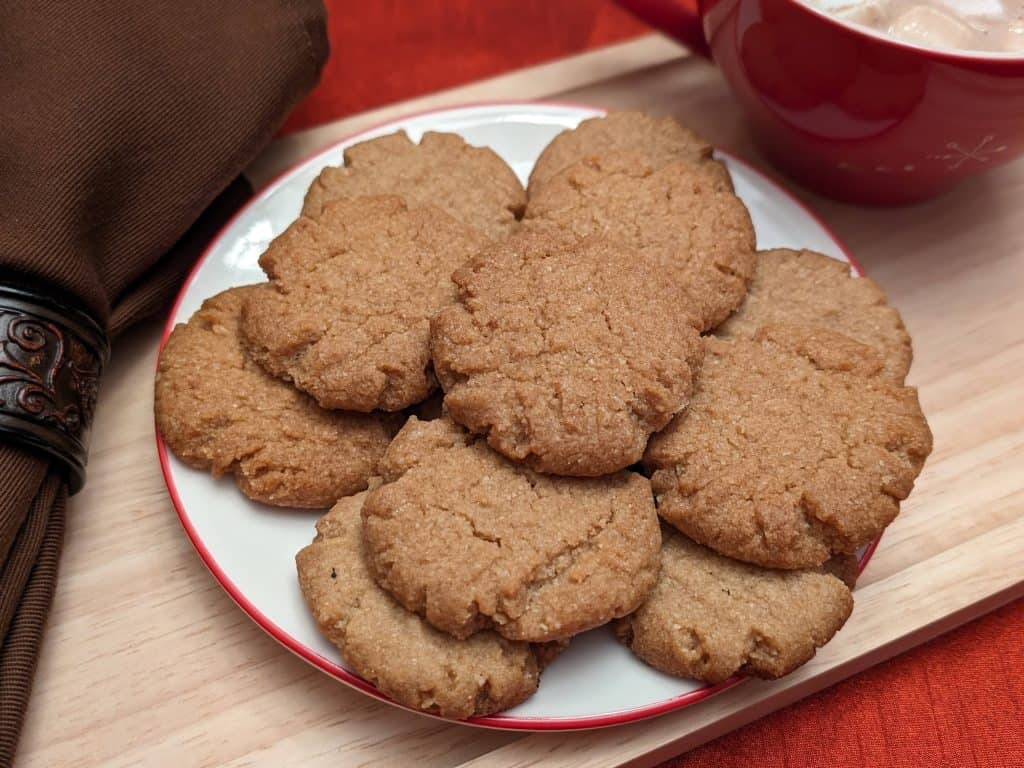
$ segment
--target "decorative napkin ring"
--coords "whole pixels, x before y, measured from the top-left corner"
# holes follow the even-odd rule
[[[67,471],[70,494],[76,493],[84,485],[88,438],[93,417],[100,374],[109,354],[109,343],[101,327],[85,313],[37,292],[0,285],[0,438],[47,454],[63,464]]]

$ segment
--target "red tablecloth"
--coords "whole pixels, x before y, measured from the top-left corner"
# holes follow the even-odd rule
[[[662,768],[866,768],[1024,768],[1024,601],[1020,601],[668,763]],[[605,0],[429,0],[358,3],[328,0],[332,54],[320,86],[292,115],[284,130],[295,130],[389,103],[632,37],[645,31],[644,27]]]

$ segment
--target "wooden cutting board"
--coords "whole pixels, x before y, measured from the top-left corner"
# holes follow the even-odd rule
[[[837,638],[796,674],[775,683],[748,682],[703,703],[647,722],[590,733],[529,735],[491,732],[425,719],[374,701],[304,665],[251,623],[211,579],[183,534],[165,492],[153,442],[152,379],[160,324],[151,323],[116,341],[101,395],[87,489],[72,501],[62,573],[20,752],[22,766],[171,765],[194,766],[377,765],[458,766],[585,766],[650,765],[755,719],[1024,594],[1024,162],[967,183],[941,200],[902,210],[865,210],[829,202],[796,190],[829,224],[900,309],[914,338],[915,361],[911,376],[935,434],[935,449],[899,519],[892,525],[857,588],[855,614]],[[401,113],[476,100],[553,98],[672,114],[763,169],[768,166],[753,148],[741,115],[716,71],[660,38],[650,37],[355,117],[281,140],[253,165],[249,176],[257,183],[338,137]]]

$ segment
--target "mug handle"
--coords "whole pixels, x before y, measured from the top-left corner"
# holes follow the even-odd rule
[[[705,58],[711,58],[710,50],[703,32],[698,4],[699,0],[614,0],[618,4],[649,25],[681,42],[693,52]]]

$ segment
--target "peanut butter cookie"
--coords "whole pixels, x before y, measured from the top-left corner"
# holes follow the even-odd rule
[[[829,641],[848,619],[854,605],[850,590],[838,577],[816,570],[783,571],[757,567],[723,557],[675,532],[667,533],[661,556],[662,565],[659,580],[649,598],[636,612],[615,622],[615,634],[639,657],[662,672],[717,684],[739,673],[766,678],[780,678],[810,660],[817,649]]]
[[[520,234],[477,255],[451,276],[459,290],[458,302],[442,310],[432,321],[431,346],[435,369],[446,393],[445,406],[452,419],[485,437],[494,449],[541,472],[578,476],[602,476],[639,461],[650,434],[662,428],[686,404],[702,351],[698,334],[685,297],[653,264],[622,246],[597,238],[576,241],[542,234]]]
[[[369,566],[378,582],[408,609],[424,616],[431,624],[459,638],[490,628],[510,639],[538,642],[560,640],[631,612],[645,599],[657,576],[661,535],[647,478],[626,471],[598,479],[562,478],[538,475],[522,465],[512,464],[446,418],[423,423],[412,417],[394,440],[379,467],[385,484],[368,494],[362,513]]]
[[[531,197],[538,192],[545,182],[564,168],[588,157],[612,151],[629,151],[640,155],[654,169],[675,161],[700,162],[712,157],[712,146],[668,116],[659,118],[640,112],[614,112],[604,116],[584,120],[574,129],[561,132],[551,141],[538,158],[530,175],[528,191]]]
[[[339,200],[328,203],[318,218],[301,217],[272,243],[259,260],[273,287],[245,304],[242,327],[248,351],[266,370],[314,396],[323,407],[367,412],[377,409],[394,411],[424,400],[436,386],[429,359],[429,322],[432,315],[455,299],[455,287],[449,275],[487,242],[478,232],[431,206],[409,209],[400,197],[386,196]]]
[[[598,235],[629,247],[660,266],[662,281],[671,281],[687,293],[687,303],[703,331],[722,323],[742,302],[755,265],[755,235],[749,213],[740,199],[734,194],[728,173],[721,163],[708,159],[696,163],[677,161],[657,168],[634,154],[609,152],[594,155],[555,174],[531,197],[523,224],[529,231],[560,232],[579,237]],[[624,260],[623,270],[632,266]]]
[[[360,512],[366,492],[342,499],[318,524],[316,540],[296,555],[299,582],[308,605],[324,635],[340,649],[343,659],[354,671],[400,704],[446,717],[457,718],[488,715],[515,705],[529,697],[537,688],[542,667],[559,648],[553,645],[539,646],[507,640],[492,632],[482,632],[462,641],[437,630],[399,604],[373,582],[365,561]]]
[[[499,156],[488,148],[474,147],[455,134],[427,131],[419,144],[414,144],[403,131],[362,142],[345,149],[345,166],[325,168],[311,186],[305,197],[303,214],[314,217],[320,214],[327,202],[340,198],[392,194],[402,196],[411,206],[432,205],[442,209],[461,222],[474,227],[492,239],[502,239],[512,232],[527,203],[525,193],[515,174]]]
[[[871,350],[840,335],[819,329],[807,334],[805,327],[763,327],[755,340],[707,338],[704,364],[689,408],[651,440],[645,456],[661,516],[691,538],[727,556],[768,567],[805,568],[818,566],[835,553],[851,553],[880,534],[898,513],[900,500],[906,498],[931,449],[931,436],[914,390],[862,372],[862,364],[871,362]]]
[[[239,320],[242,304],[249,299],[259,302],[274,290],[265,284],[230,289],[207,300],[187,323],[175,327],[161,354],[155,386],[155,410],[158,427],[169,448],[189,466],[211,470],[216,477],[231,472],[241,490],[254,500],[273,505],[314,508],[331,506],[339,497],[364,489],[391,436],[391,418],[382,415],[324,411],[313,399],[266,373],[246,356],[239,334]]]
[[[885,295],[874,281],[866,277],[854,278],[847,264],[819,253],[803,250],[778,249],[758,253],[753,279],[743,304],[715,331],[720,338],[752,337],[761,326],[771,324],[802,324],[823,327],[843,334],[877,351],[881,374],[901,384],[910,368],[912,358],[911,341],[898,312],[887,303]]]

